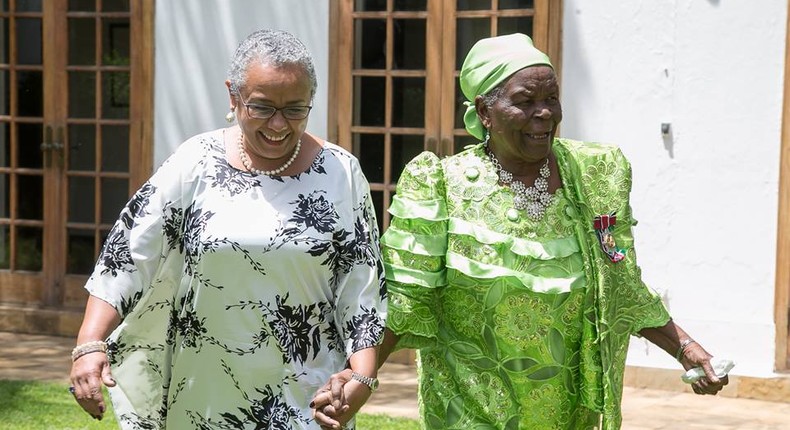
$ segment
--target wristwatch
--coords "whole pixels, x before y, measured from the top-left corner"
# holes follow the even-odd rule
[[[379,382],[377,378],[369,377],[356,372],[352,372],[352,379],[353,379],[361,383],[366,385],[372,392],[376,390],[379,386]]]

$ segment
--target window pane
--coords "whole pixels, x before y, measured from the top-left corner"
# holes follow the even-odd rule
[[[69,65],[91,65],[96,64],[95,57],[95,20],[91,18],[86,19],[82,18],[70,18],[68,21],[68,34],[69,40],[68,51]]]
[[[11,127],[9,123],[5,122],[0,122],[0,167],[11,167],[11,140],[10,133]]]
[[[423,19],[393,19],[394,34],[393,49],[393,69],[412,69],[423,70],[426,66],[425,50],[426,44],[426,21]]]
[[[392,126],[397,127],[422,127],[424,124],[425,106],[425,78],[392,78],[393,87]]]
[[[355,35],[356,46],[354,54],[354,68],[359,69],[384,69],[386,66],[386,20],[374,19],[360,19],[355,21]]]
[[[17,41],[18,45],[17,54],[17,63],[28,65],[42,65],[42,36],[41,19],[35,18],[17,18],[16,23]]]
[[[427,11],[427,0],[394,0],[394,11]]]
[[[41,124],[29,124],[19,123],[17,126],[18,157],[17,164],[18,167],[32,168],[43,168],[43,153],[40,146],[43,139],[43,128]]]
[[[383,126],[385,115],[385,78],[381,77],[354,77],[354,112],[353,125],[378,126]]]
[[[10,51],[9,47],[10,35],[9,18],[0,18],[0,36],[2,39],[0,42],[0,63],[5,64],[9,64],[9,55]]]
[[[43,178],[38,175],[17,175],[17,218],[28,220],[43,220]]]
[[[460,84],[458,78],[454,79],[455,95],[454,103],[455,111],[455,115],[454,128],[465,128],[465,124],[463,119],[467,108],[464,104],[465,101],[467,101],[461,89]]]
[[[69,0],[68,7],[69,11],[95,11],[96,0]]]
[[[102,126],[102,162],[101,171],[127,172],[129,167],[129,135],[128,126]]]
[[[93,177],[68,177],[68,202],[68,222],[94,223],[94,211],[95,203],[94,199],[95,181]]]
[[[384,183],[384,174],[383,170],[384,164],[384,136],[379,134],[354,134],[353,141],[354,154],[358,157],[364,174],[369,182],[374,183]]]
[[[101,182],[101,222],[108,224],[114,223],[118,217],[121,210],[125,205],[129,199],[128,184],[128,180],[124,179],[108,178],[103,178]]]
[[[43,117],[43,89],[42,72],[38,71],[17,71],[17,86],[19,101],[18,99],[17,116],[34,117]]]
[[[420,135],[392,135],[391,140],[392,153],[391,164],[392,178],[391,183],[395,184],[399,180],[402,170],[408,162],[424,150],[424,136]]]
[[[103,39],[104,53],[101,64],[115,66],[128,66],[130,63],[130,44],[129,25],[128,20],[113,20],[107,19],[103,21]]]
[[[511,17],[509,18],[499,18],[498,23],[498,31],[499,35],[503,35],[515,33],[523,33],[528,35],[531,37],[533,33],[533,27],[532,25],[533,21],[532,17]]]
[[[0,269],[10,269],[10,241],[11,237],[10,232],[10,225],[0,225]]]
[[[491,0],[457,0],[457,10],[489,10],[491,7]]]
[[[354,9],[356,11],[386,11],[386,0],[355,0]]]
[[[106,72],[102,74],[102,118],[127,119],[129,116],[129,72]]]
[[[42,12],[42,0],[16,0],[16,10],[22,12]],[[6,10],[7,1],[4,1],[4,10]]]
[[[469,145],[474,145],[480,143],[477,139],[469,135],[463,136],[456,136],[454,142],[454,155],[462,151]]]
[[[10,82],[10,72],[7,70],[0,70],[0,115],[10,115],[10,92],[9,88]]]
[[[95,141],[95,125],[81,125],[71,124],[69,128],[68,155],[68,170],[73,171],[95,171],[96,148]]]
[[[377,222],[380,234],[383,234],[383,222],[385,210],[383,203],[383,191],[371,191],[371,198],[377,218]]]
[[[74,118],[95,118],[95,72],[69,72],[69,117]]]
[[[8,174],[0,174],[0,218],[6,219],[10,218],[10,178]]]
[[[499,9],[534,9],[534,0],[499,0]]]
[[[459,71],[468,52],[477,41],[491,36],[490,20],[487,18],[473,18],[469,19],[457,19],[457,26],[456,51],[456,69]]]
[[[42,229],[35,227],[22,227],[16,227],[16,254],[15,252],[16,269],[21,270],[40,271],[42,267]]]
[[[102,7],[103,11],[108,12],[125,12],[130,11],[129,0],[102,0]]]
[[[68,229],[67,258],[67,272],[70,274],[77,274],[90,275],[96,260],[97,253],[94,248],[95,233],[91,230]]]

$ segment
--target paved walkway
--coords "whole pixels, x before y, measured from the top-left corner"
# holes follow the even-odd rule
[[[771,402],[736,398],[716,397],[626,387],[624,392],[623,411],[624,419],[623,430],[675,430],[679,429],[730,430],[790,430],[790,403]],[[0,379],[43,380],[66,381],[70,365],[70,351],[73,346],[73,339],[0,332]],[[417,418],[416,387],[416,376],[414,367],[387,363],[380,372],[381,387],[362,410],[367,413]]]

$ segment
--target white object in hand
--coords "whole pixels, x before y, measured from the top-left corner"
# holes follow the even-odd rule
[[[714,372],[718,378],[722,378],[728,374],[729,372],[735,365],[734,361],[727,359],[719,359],[713,360],[712,358],[711,363]],[[684,375],[680,376],[682,381],[688,384],[691,384],[706,376],[701,366],[687,370]]]

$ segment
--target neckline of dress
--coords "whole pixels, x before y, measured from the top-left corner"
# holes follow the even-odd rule
[[[265,176],[274,179],[278,178],[282,180],[289,179],[294,179],[298,176],[305,174],[311,171],[316,163],[319,159],[326,149],[326,146],[329,142],[324,141],[325,145],[319,145],[320,149],[316,154],[306,170],[295,173],[292,175],[256,175],[249,171],[240,169],[232,165],[228,158],[228,154],[227,145],[225,141],[225,135],[228,129],[224,127],[221,131],[221,135],[217,138],[225,163],[235,171],[247,174],[253,178],[257,178],[260,176]]]

